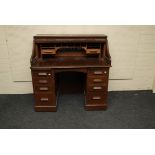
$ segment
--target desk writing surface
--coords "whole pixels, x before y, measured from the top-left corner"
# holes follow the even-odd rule
[[[100,60],[96,61],[96,59],[92,59],[94,58],[87,60],[89,59],[82,59],[77,57],[75,58],[63,58],[62,56],[62,58],[51,60],[38,61],[38,63],[37,63],[33,66],[34,68],[37,67],[49,67],[53,68],[68,67],[66,68],[73,67],[90,67],[94,66],[99,67],[103,67],[103,66],[107,67],[107,65],[105,64],[106,63]],[[110,67],[109,64],[108,67]]]

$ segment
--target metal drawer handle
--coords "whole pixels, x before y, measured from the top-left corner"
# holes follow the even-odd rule
[[[49,101],[48,100],[48,98],[41,98],[40,101],[45,102]]]
[[[44,83],[48,83],[48,81],[46,80],[39,80],[39,83],[46,84]]]
[[[47,91],[48,89],[48,87],[40,87],[39,90],[43,91]]]
[[[94,71],[94,74],[99,75],[99,74],[103,74],[103,72],[101,71]]]
[[[94,79],[93,82],[102,82],[102,79]]]
[[[91,99],[96,100],[100,100],[102,98],[98,96],[96,96]]]
[[[101,90],[103,88],[100,86],[96,86],[92,88],[95,90]]]
[[[47,73],[43,72],[38,73],[39,76],[47,76]]]

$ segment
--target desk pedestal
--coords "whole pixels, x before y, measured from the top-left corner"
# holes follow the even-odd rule
[[[107,97],[108,93],[107,88],[108,90],[108,85],[109,67],[93,67],[91,68],[86,68],[82,69],[78,68],[66,69],[55,69],[51,68],[37,69],[33,69],[32,67],[32,79],[34,92],[35,104],[35,110],[38,111],[49,111],[53,112],[57,111],[57,102],[58,96],[57,89],[57,80],[55,74],[58,72],[72,71],[81,72],[85,73],[87,77],[86,76],[85,93],[85,104],[84,106],[85,110],[103,110],[107,109]]]

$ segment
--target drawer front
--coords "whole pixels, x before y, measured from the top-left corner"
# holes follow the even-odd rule
[[[34,94],[35,98],[35,102],[37,103],[34,103],[38,106],[45,106],[52,105],[56,105],[55,94],[53,93],[36,93]]]
[[[105,85],[106,84],[107,86],[108,81],[108,77],[106,76],[89,76],[88,78],[87,76],[88,85],[97,84]]]
[[[54,87],[50,86],[34,86],[35,93],[36,92],[54,92]]]
[[[38,70],[36,71],[32,71],[32,76],[35,77],[44,77],[48,78],[53,77],[52,71],[48,70]]]
[[[87,91],[92,91],[97,92],[102,91],[102,92],[107,90],[107,85],[95,84],[93,85],[88,85],[87,89],[89,90]]]
[[[105,104],[106,102],[107,96],[107,92],[89,92],[87,95],[87,103],[85,104]]]
[[[107,68],[93,68],[88,70],[88,75],[90,76],[94,75],[97,76],[101,75],[104,76],[108,75],[109,71],[109,69]]]
[[[36,77],[33,77],[33,83],[34,85],[45,86],[52,86],[53,88],[54,82],[54,78],[38,77],[40,78]]]

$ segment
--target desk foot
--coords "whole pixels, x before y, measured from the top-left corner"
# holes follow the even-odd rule
[[[101,105],[85,105],[85,110],[89,111],[102,110],[106,110],[107,109],[107,105],[105,104]]]
[[[56,112],[57,111],[57,107],[55,106],[35,106],[35,111],[38,112]]]

